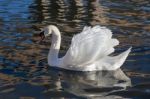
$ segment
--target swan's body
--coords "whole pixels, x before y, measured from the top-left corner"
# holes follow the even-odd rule
[[[53,66],[66,69],[80,71],[85,71],[104,70],[115,70],[121,67],[122,63],[123,64],[131,50],[131,48],[117,56],[109,56],[110,54],[114,52],[114,46],[118,45],[119,43],[120,42],[116,39],[112,39],[112,32],[108,29],[105,27],[97,26],[99,25],[92,27],[94,28],[88,27],[84,27],[83,31],[72,38],[72,41],[69,49],[64,57],[60,58],[58,58],[59,51],[61,42],[61,37],[60,32],[56,26],[50,25],[46,27],[45,27],[43,31],[43,32],[45,36],[50,36],[48,35],[52,34],[52,40],[50,50],[48,56],[48,64],[51,66]]]

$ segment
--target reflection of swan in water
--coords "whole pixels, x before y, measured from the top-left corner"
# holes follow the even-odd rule
[[[108,28],[104,27],[98,25],[91,28],[92,27],[84,27],[83,31],[72,38],[72,41],[69,49],[64,57],[60,58],[58,56],[60,47],[61,39],[61,35],[59,30],[56,26],[52,25],[49,25],[43,29],[40,34],[42,38],[43,39],[51,34],[52,34],[52,42],[48,56],[48,64],[51,66],[67,69],[78,71],[86,71],[105,70],[115,70],[119,68],[125,61],[127,57],[131,50],[131,48],[130,48],[127,50],[116,56],[111,56],[109,55],[115,51],[114,47],[119,44],[119,41],[117,39],[113,39],[112,36],[112,32]]]
[[[68,92],[77,96],[84,97],[91,97],[107,95],[109,93],[116,90],[122,90],[126,88],[127,86],[131,86],[131,82],[130,78],[129,78],[125,75],[121,69],[119,69],[115,71],[104,71],[86,72],[79,72],[65,71],[61,71],[59,72],[61,76],[60,75],[60,80],[57,80],[56,84],[57,88],[61,88]]]

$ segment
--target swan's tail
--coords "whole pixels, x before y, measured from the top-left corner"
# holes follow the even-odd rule
[[[121,64],[122,66],[125,61],[127,57],[131,51],[132,47],[129,48],[129,49],[116,56],[107,56],[104,60],[104,64],[107,65],[106,68],[108,70],[115,70],[121,67]],[[105,64],[106,63],[108,64]],[[108,67],[109,67],[109,68],[108,69]]]
[[[116,61],[114,65],[115,68],[116,66],[116,69],[121,67],[121,64],[122,66],[125,61],[127,57],[131,51],[132,47],[129,48],[129,49],[122,53],[117,56],[114,57]],[[118,61],[117,62],[117,60],[118,60]]]

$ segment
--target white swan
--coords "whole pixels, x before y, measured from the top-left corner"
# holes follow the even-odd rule
[[[109,56],[110,54],[114,52],[114,46],[118,45],[119,43],[120,42],[116,39],[113,39],[112,36],[112,32],[108,28],[104,27],[98,25],[91,28],[92,27],[84,27],[83,31],[72,38],[72,41],[70,47],[67,52],[65,56],[61,58],[58,58],[59,51],[61,42],[61,35],[59,30],[56,26],[52,25],[48,25],[50,26],[45,27],[40,34],[41,37],[42,35],[42,39],[52,34],[52,40],[50,50],[48,56],[48,64],[51,66],[67,69],[71,70],[80,71],[86,71],[105,70],[115,70],[121,67],[122,63],[123,64],[131,50],[131,48],[124,52],[119,55],[115,56]]]

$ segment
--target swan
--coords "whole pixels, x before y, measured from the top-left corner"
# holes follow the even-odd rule
[[[60,48],[61,40],[61,34],[59,30],[56,26],[52,25],[48,25],[42,29],[39,35],[41,36],[42,40],[46,37],[52,34],[52,38],[51,45],[48,55],[48,65],[51,66],[66,69],[77,71],[89,71],[108,70],[115,70],[121,67],[125,61],[127,57],[130,52],[132,47],[131,47],[127,50],[116,56],[111,56],[109,55],[115,51],[115,49],[113,48],[119,44],[119,41],[116,39],[112,38],[112,34],[111,30],[103,26],[97,25],[92,27],[88,26],[85,26],[82,31],[82,32],[73,36],[70,47],[64,56],[60,58],[58,56]]]

